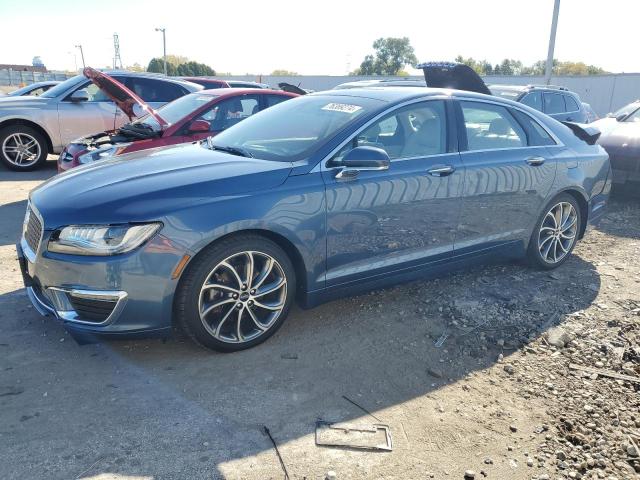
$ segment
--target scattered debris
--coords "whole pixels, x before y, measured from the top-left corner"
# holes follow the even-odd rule
[[[361,424],[333,423],[322,421],[316,423],[315,444],[320,446],[343,447],[370,450],[392,451],[392,441],[389,426],[382,424]]]
[[[558,348],[563,348],[568,345],[572,341],[572,337],[564,328],[560,327],[555,327],[548,330],[545,336],[546,340],[549,344],[554,346]]]
[[[614,372],[600,369],[596,368],[588,367],[575,364],[570,364],[568,369],[582,371],[594,374],[594,375],[608,377],[613,378],[619,380],[627,381],[636,383],[640,383],[640,377],[621,374]]]
[[[281,355],[281,359],[297,360],[298,358],[298,354],[294,353],[284,353],[282,354]]]
[[[279,461],[284,474],[284,480],[289,480],[290,477],[289,477],[287,469],[282,457],[280,453],[277,445],[274,439],[269,430],[266,426],[263,426],[263,430],[264,432],[268,437],[273,445],[275,451]]]
[[[358,408],[379,422],[383,421],[381,420],[368,410],[346,396],[344,395],[341,397]]]

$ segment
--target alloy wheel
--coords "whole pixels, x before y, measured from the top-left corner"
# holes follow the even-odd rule
[[[26,133],[14,133],[7,136],[2,143],[2,151],[6,159],[12,164],[19,167],[28,167],[34,165],[40,157],[41,153],[41,148],[36,138]]]
[[[201,322],[210,335],[221,342],[230,343],[243,343],[248,342],[262,335],[272,327],[285,307],[287,295],[287,281],[282,266],[270,255],[255,251],[243,251],[232,255],[219,262],[207,276],[200,290],[198,308]]]
[[[560,262],[571,250],[577,238],[578,218],[578,213],[572,204],[568,202],[559,202],[553,206],[546,214],[540,227],[538,238],[538,248],[541,256],[544,261],[550,264],[554,264]]]

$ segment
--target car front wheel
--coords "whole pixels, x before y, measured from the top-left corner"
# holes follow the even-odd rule
[[[48,153],[47,142],[41,133],[31,127],[20,125],[14,125],[5,128],[0,131],[0,159],[5,166],[12,170],[19,171],[27,171],[35,169],[41,166],[46,160]]]
[[[224,352],[237,351],[252,347],[264,341],[274,334],[284,321],[294,297],[296,281],[294,267],[285,252],[274,242],[255,234],[227,239],[213,245],[196,257],[182,279],[178,288],[174,309],[178,322],[192,339],[205,347]]]
[[[582,223],[580,208],[575,198],[568,194],[561,194],[552,200],[544,210],[542,216],[538,221],[531,237],[528,252],[529,259],[533,265],[546,269],[556,268],[566,261],[576,244]]]

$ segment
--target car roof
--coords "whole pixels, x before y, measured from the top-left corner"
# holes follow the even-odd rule
[[[260,95],[271,94],[287,96],[297,96],[296,94],[292,94],[281,90],[262,89],[235,87],[230,88],[225,88],[207,89],[196,92],[192,92],[194,93],[221,97],[222,96],[227,96],[239,94],[245,94]]]
[[[136,72],[124,70],[110,70],[98,70],[110,76],[119,76],[126,75],[132,77],[137,77],[155,79],[166,81],[184,86],[193,92],[194,91],[203,90],[202,86],[192,82],[176,77],[165,76],[165,74],[149,72]]]
[[[467,91],[459,90],[424,87],[374,86],[366,87],[323,91],[309,94],[309,96],[335,96],[371,98],[391,103],[400,102],[417,98],[437,96],[446,96],[470,98],[484,99],[518,105],[512,102],[505,101],[499,97]]]

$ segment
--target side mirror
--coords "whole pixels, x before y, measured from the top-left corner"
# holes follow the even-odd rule
[[[70,99],[73,102],[85,102],[89,100],[89,95],[87,90],[85,89],[79,89],[81,90],[77,90],[71,94]]]
[[[390,164],[390,160],[386,151],[380,148],[368,146],[361,146],[353,149],[346,154],[340,162],[336,162],[331,166],[343,167],[334,178],[346,180],[356,178],[360,171],[380,171],[387,170]]]
[[[207,121],[202,119],[198,119],[194,121],[189,125],[188,130],[191,133],[196,133],[209,132],[211,127],[211,123]]]

